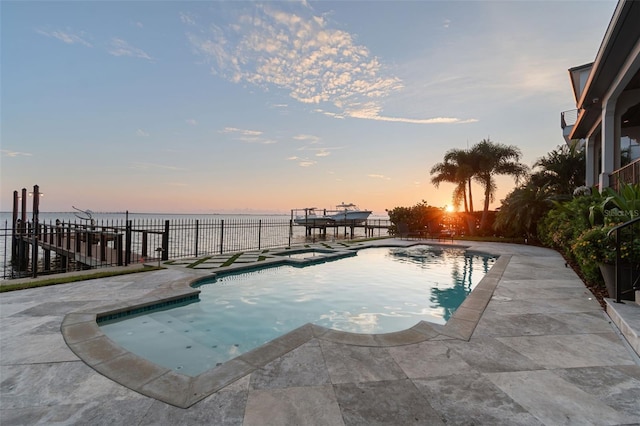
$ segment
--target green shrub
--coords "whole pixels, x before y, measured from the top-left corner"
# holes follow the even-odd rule
[[[603,263],[615,263],[615,242],[606,235],[613,226],[601,226],[599,225],[585,230],[576,238],[571,247],[573,254],[586,280],[593,283],[603,284],[602,277],[599,270],[598,264]]]
[[[538,224],[538,236],[541,242],[546,246],[554,248],[563,254],[567,259],[575,261],[576,259],[571,249],[572,244],[581,233],[592,226],[589,216],[592,207],[602,203],[602,196],[596,191],[586,195],[579,195],[575,197],[570,201],[561,203],[554,203],[555,207],[549,211],[542,221]]]
[[[616,226],[640,215],[640,184],[623,185],[619,193],[607,187],[601,195],[596,188],[578,191],[576,196],[569,202],[559,203],[548,213],[538,226],[538,234],[543,244],[558,250],[569,260],[577,264],[584,279],[591,284],[604,284],[598,265],[600,263],[615,263],[615,237],[608,237],[608,232]],[[637,231],[637,227],[623,229],[621,237],[621,261],[635,263],[640,262],[640,236],[632,234]]]
[[[411,232],[421,232],[428,229],[432,231],[438,230],[444,214],[443,209],[428,205],[427,201],[423,201],[411,207],[396,207],[391,210],[387,210],[391,222],[396,226],[400,223],[405,223]]]

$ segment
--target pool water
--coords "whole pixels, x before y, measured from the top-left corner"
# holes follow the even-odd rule
[[[199,300],[185,305],[102,323],[101,328],[106,335],[125,348],[156,363],[184,374],[195,376],[307,323],[312,323],[336,330],[359,333],[387,333],[408,329],[423,320],[441,324],[445,323],[494,263],[494,258],[484,255],[466,253],[462,249],[419,246],[397,248],[386,247],[362,249],[354,256],[304,267],[284,265],[223,276],[198,285],[201,292]]]

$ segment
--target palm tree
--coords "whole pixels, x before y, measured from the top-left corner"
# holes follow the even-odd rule
[[[453,203],[457,208],[463,200],[464,204],[465,213],[473,213],[473,200],[471,190],[471,180],[474,172],[470,161],[471,159],[468,151],[459,149],[453,149],[446,152],[444,157],[444,161],[433,166],[430,172],[433,176],[431,180],[434,185],[437,189],[440,183],[445,182],[453,183],[456,185],[453,196]],[[468,200],[467,197],[467,186],[468,188]]]
[[[469,150],[457,149],[451,149],[445,153],[444,161],[433,166],[431,170],[432,182],[437,188],[441,182],[450,182],[456,185],[453,195],[453,204],[457,208],[463,200],[464,208],[468,232],[472,235],[475,231],[475,221],[473,217],[474,207],[471,187],[472,179],[475,173],[474,160]]]
[[[539,159],[534,164],[534,168],[540,169],[531,175],[530,180],[534,183],[541,187],[545,185],[549,186],[551,191],[559,196],[570,196],[576,188],[585,185],[585,179],[584,172],[586,165],[585,154],[584,150],[579,149],[575,142],[570,145],[562,145]]]
[[[518,147],[511,145],[510,146],[493,142],[488,139],[483,139],[482,141],[473,146],[470,150],[471,157],[474,161],[475,170],[474,179],[483,186],[485,196],[483,213],[481,218],[480,229],[484,230],[486,226],[486,222],[490,203],[494,198],[495,192],[497,188],[494,178],[495,175],[507,175],[514,176],[517,185],[520,180],[528,175],[528,167],[519,162],[522,154]]]
[[[474,213],[471,185],[475,170],[473,158],[468,150],[457,149],[453,149],[445,153],[444,161],[457,164],[456,177],[460,183],[465,182],[468,189],[468,193],[463,187],[462,196],[464,200],[466,213]],[[468,196],[468,210],[467,207],[467,194]]]

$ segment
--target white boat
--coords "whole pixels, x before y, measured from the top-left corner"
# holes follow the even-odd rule
[[[313,227],[317,227],[333,225],[334,221],[332,218],[328,217],[323,214],[319,214],[316,212],[317,208],[313,207],[314,208],[304,208],[304,214],[297,215],[293,220],[296,225],[301,225]]]
[[[336,226],[341,225],[355,225],[360,224],[367,220],[372,211],[359,209],[354,203],[343,203],[336,206],[335,210],[323,210],[323,213],[318,213],[319,209],[314,207],[310,208],[299,209],[298,211],[304,211],[304,214],[296,215],[293,220],[296,225],[302,225],[310,227]]]
[[[325,217],[332,219],[336,225],[353,224],[359,224],[367,220],[372,211],[359,209],[355,204],[350,203],[346,204],[344,202],[341,204],[336,206],[336,210],[327,211]]]

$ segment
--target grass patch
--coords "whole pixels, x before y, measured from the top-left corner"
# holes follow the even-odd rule
[[[187,268],[193,268],[198,265],[212,258],[211,257],[210,255],[209,257],[207,257],[200,259],[195,262],[188,265],[187,264]]]
[[[230,258],[220,266],[223,267],[229,266],[234,263],[236,259],[237,259],[244,253],[242,252],[236,254]]]
[[[4,284],[0,286],[0,293],[4,292],[35,288],[62,284],[95,279],[104,278],[122,275],[159,270],[165,268],[155,266],[151,267],[145,267],[140,269],[121,271],[103,271],[90,273],[82,275],[77,275],[53,278],[29,282],[14,284]]]

